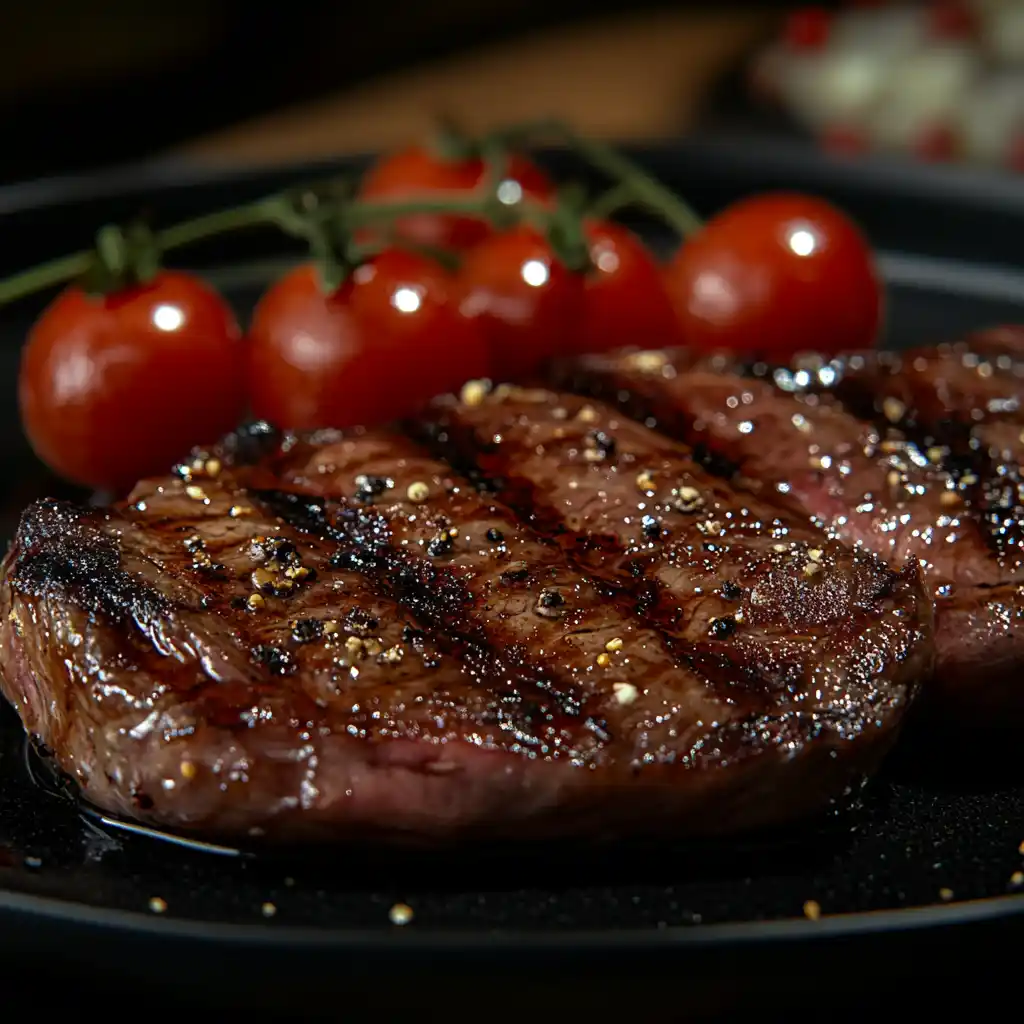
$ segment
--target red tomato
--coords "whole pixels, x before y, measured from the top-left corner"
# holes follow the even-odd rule
[[[382,423],[411,413],[431,397],[461,385],[465,380],[488,375],[485,351],[477,328],[459,317],[450,299],[451,278],[440,266],[423,256],[389,248],[357,268],[335,292],[326,294],[314,266],[303,265],[286,275],[265,293],[255,311],[250,329],[250,393],[254,414],[284,428],[303,429]]]
[[[75,483],[96,488],[122,489],[131,485],[141,476],[165,470],[197,444],[210,443],[235,426],[244,411],[244,353],[239,328],[229,307],[213,290],[191,275],[162,270],[150,283],[94,298],[75,285],[63,291],[44,312],[31,330],[22,354],[19,379],[19,400],[24,430],[35,452],[56,472]]]
[[[928,12],[931,32],[936,36],[943,39],[969,39],[978,29],[978,12],[963,0],[938,0],[930,5]]]
[[[811,349],[827,353],[870,346],[877,341],[882,309],[882,289],[871,251],[857,227],[842,213],[825,201],[807,196],[780,194],[757,196],[737,202],[711,219],[697,235],[685,242],[666,272],[667,284],[676,309],[685,343],[698,349],[725,348],[776,358]]]
[[[822,49],[827,44],[831,33],[832,17],[827,10],[817,7],[804,7],[791,11],[787,18],[784,35],[789,46],[799,50]]]
[[[555,256],[547,240],[534,228],[521,224],[512,230],[492,236],[467,254],[461,270],[461,299],[459,310],[465,319],[479,324],[488,350],[492,374],[499,380],[516,380],[533,373],[552,356],[572,350],[572,338],[579,329],[583,307],[583,276],[567,269]]]
[[[585,224],[593,267],[586,275],[582,320],[574,340],[576,351],[587,353],[603,352],[628,345],[637,345],[647,348],[671,347],[679,342],[679,330],[673,306],[665,287],[661,270],[653,256],[636,236],[623,227],[606,221]]]
[[[451,198],[464,198],[482,186],[487,173],[482,159],[446,160],[433,154],[426,147],[414,146],[385,157],[369,170],[361,183],[358,198],[368,201],[396,201],[402,199],[447,196]],[[493,232],[488,224],[482,220],[454,215],[423,214],[404,218],[394,223],[395,229],[406,238],[424,245],[466,249],[478,243]],[[511,183],[503,190],[513,203],[517,195],[544,200],[554,195],[554,186],[540,168],[524,157],[512,154],[504,181]]]

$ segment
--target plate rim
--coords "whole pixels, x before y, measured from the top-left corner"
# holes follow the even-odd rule
[[[68,924],[168,940],[238,945],[266,949],[282,946],[290,949],[430,952],[468,950],[482,954],[513,951],[552,952],[566,949],[626,953],[678,947],[717,949],[741,944],[755,946],[853,938],[947,928],[1024,916],[1024,892],[920,906],[822,915],[818,920],[799,917],[754,921],[669,925],[665,927],[570,929],[477,929],[424,927],[414,924],[384,928],[324,927],[250,923],[209,922],[196,918],[159,916],[153,913],[96,906],[79,901],[0,888],[0,919],[6,914],[29,916],[55,925]]]

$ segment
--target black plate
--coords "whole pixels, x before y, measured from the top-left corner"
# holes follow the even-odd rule
[[[95,984],[117,959],[117,985],[144,984],[173,970],[175,994],[190,1001],[199,993],[266,1005],[303,993],[303,1006],[324,1005],[342,987],[351,1010],[359,972],[451,972],[525,990],[526,978],[541,986],[530,998],[554,998],[551,980],[602,967],[602,985],[572,989],[575,1009],[601,1005],[620,984],[644,982],[648,1000],[685,985],[689,1009],[764,997],[764,978],[809,994],[854,955],[868,957],[875,977],[907,974],[906,950],[929,950],[928,971],[993,955],[1003,940],[1020,941],[1024,895],[1015,895],[1014,873],[1024,869],[1024,764],[1006,739],[909,736],[858,808],[791,833],[728,845],[456,851],[443,856],[376,854],[350,849],[259,856],[181,846],[104,821],[44,785],[12,711],[0,708],[0,950],[8,967],[20,955],[32,979],[32,964],[75,970]],[[887,343],[896,346],[948,337],[964,329],[1024,318],[1024,268],[1018,263],[1024,223],[1024,191],[1001,178],[876,163],[866,170],[769,146],[723,142],[638,149],[642,161],[707,213],[743,193],[785,186],[835,198],[857,216],[881,252],[889,284]],[[85,243],[98,222],[149,209],[165,222],[339,168],[321,166],[212,174],[161,164],[92,177],[0,190],[0,273]],[[2,530],[8,536],[21,506],[35,496],[65,490],[36,464],[19,431],[13,396],[18,347],[35,307],[28,302],[0,319],[2,470]],[[258,234],[199,252],[197,262],[245,314],[264,281],[291,257],[275,237]],[[373,1006],[422,1005],[423,988],[404,984],[373,988]],[[389,908],[399,900],[414,908],[415,919],[401,929],[389,923]],[[821,905],[821,921],[804,917],[806,900]],[[557,172],[572,166],[565,156],[545,154]],[[506,1000],[491,988],[494,1007]]]

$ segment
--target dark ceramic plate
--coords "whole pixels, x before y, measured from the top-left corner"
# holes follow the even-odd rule
[[[1016,895],[1015,873],[1024,868],[1024,762],[1012,748],[1017,738],[909,736],[854,810],[786,834],[709,848],[679,845],[454,851],[445,855],[398,855],[348,849],[268,855],[183,845],[102,819],[55,790],[9,708],[2,707],[0,728],[0,962],[34,985],[57,967],[80,985],[137,988],[157,983],[169,998],[294,1007],[298,992],[304,1008],[344,1006],[423,1006],[425,979],[474,978],[495,1012],[568,997],[575,1010],[602,1005],[620,987],[654,1000],[685,988],[688,1009],[763,1003],[767,985],[797,986],[809,996],[864,957],[876,978],[912,972],[908,949],[930,974],[983,957],[1024,937],[1024,895]],[[1024,192],[1002,179],[879,163],[862,170],[762,144],[755,149],[726,142],[644,148],[636,155],[706,212],[745,192],[782,187],[813,191],[841,202],[860,220],[881,252],[889,286],[887,345],[896,346],[947,338],[964,329],[1024,318],[1024,272],[1019,241],[1024,228]],[[337,169],[324,166],[212,174],[161,163],[100,176],[0,190],[0,273],[86,243],[98,223],[148,209],[165,222]],[[0,318],[2,531],[8,537],[21,507],[35,496],[66,491],[35,462],[19,431],[13,395],[18,348],[35,308],[29,302]],[[197,263],[246,314],[262,283],[291,257],[273,237],[255,235],[197,253]],[[405,928],[390,924],[388,908],[401,900],[416,914]],[[596,974],[602,982],[570,987],[566,979]],[[821,905],[820,921],[803,916],[807,900]],[[571,167],[565,156],[546,154],[557,172]],[[384,975],[403,983],[359,982]]]

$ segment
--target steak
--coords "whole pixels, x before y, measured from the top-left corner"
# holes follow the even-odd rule
[[[858,353],[830,361],[824,382],[815,370],[824,363],[814,360],[805,361],[810,371],[795,388],[803,393],[831,392],[863,416],[892,423],[925,445],[946,445],[954,452],[980,460],[990,474],[1002,464],[1018,465],[1024,452],[1024,328],[1003,327],[977,333],[958,343],[907,351]]]
[[[824,528],[831,535],[875,553],[897,567],[917,558],[925,569],[936,603],[937,666],[928,701],[937,711],[990,724],[1024,717],[1024,691],[1018,682],[1024,663],[1024,599],[1021,594],[1021,504],[1016,465],[989,456],[972,432],[970,409],[984,408],[978,391],[968,393],[963,371],[973,360],[945,351],[901,358],[876,353],[831,361],[805,359],[790,368],[745,366],[720,355],[699,357],[686,352],[626,353],[586,360],[559,373],[580,391],[613,397],[623,408],[727,462],[727,470],[745,490],[780,501]],[[910,413],[927,405],[910,397],[922,389],[920,378],[932,381],[932,394],[946,394],[957,379],[966,389],[957,406],[966,413],[961,421],[936,412],[938,402],[928,405],[928,430]],[[998,390],[1004,401],[1013,388],[1004,379]],[[959,378],[950,372],[952,363],[961,368]]]
[[[767,520],[754,507],[698,551],[691,510],[664,508],[664,529],[693,537],[693,555],[647,536],[639,573],[613,552],[604,564],[584,549],[610,544],[600,520],[578,525],[571,546],[552,523],[498,500],[499,483],[467,461],[468,475],[396,429],[285,436],[260,423],[192,456],[167,477],[142,481],[127,499],[103,510],[44,500],[27,508],[4,564],[0,604],[2,687],[26,725],[92,803],[111,812],[180,831],[275,841],[356,839],[429,842],[485,838],[609,837],[646,831],[718,835],[779,823],[826,807],[876,768],[933,658],[931,607],[914,565],[897,572],[826,539],[809,527]],[[743,506],[736,495],[692,466],[684,449],[622,422],[623,438],[649,444],[670,471],[690,472],[716,516]],[[549,489],[611,468],[560,453],[530,473],[552,472]],[[417,432],[441,445],[434,419]]]

